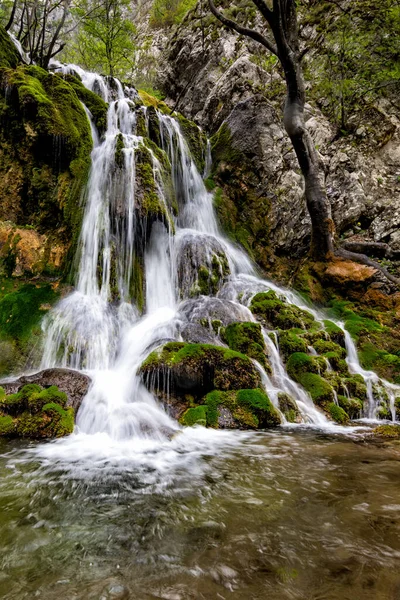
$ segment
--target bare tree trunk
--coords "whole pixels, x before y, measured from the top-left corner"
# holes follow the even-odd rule
[[[12,27],[14,20],[18,2],[18,0],[14,0],[12,11],[8,21],[5,27],[6,32],[7,31]]]
[[[305,95],[303,78],[299,62],[290,55],[281,61],[284,68],[287,87],[287,91],[284,114],[284,125],[287,133],[293,145],[305,183],[305,198],[312,225],[312,235],[310,253],[314,259],[323,259],[334,250],[333,242],[334,224],[332,220],[330,206],[326,193],[322,166],[312,140],[306,128],[304,115]]]

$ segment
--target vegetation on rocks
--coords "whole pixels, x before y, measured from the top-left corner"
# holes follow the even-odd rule
[[[67,396],[55,386],[44,389],[35,384],[26,384],[17,393],[6,395],[3,388],[0,388],[0,436],[36,439],[61,437],[72,433],[74,426],[74,409],[66,406]]]

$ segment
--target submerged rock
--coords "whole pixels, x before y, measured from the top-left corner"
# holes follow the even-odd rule
[[[67,396],[65,406],[73,408],[77,413],[84,397],[87,394],[91,381],[88,376],[76,371],[70,369],[56,368],[51,369],[47,369],[31,375],[25,375],[13,381],[0,383],[6,394],[15,394],[28,384],[34,384],[48,389],[51,386],[55,386]]]

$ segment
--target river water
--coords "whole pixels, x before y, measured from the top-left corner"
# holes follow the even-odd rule
[[[31,443],[2,444],[0,464],[0,544],[1,554],[0,597],[9,600],[31,599],[100,600],[112,598],[183,600],[192,599],[218,599],[391,600],[400,598],[400,512],[399,445],[366,442],[363,434],[331,435],[301,428],[265,433],[217,433],[197,428],[180,433],[171,443],[126,448],[126,455],[109,453],[107,462],[101,452],[65,459],[65,452],[57,453],[58,442],[46,444],[47,458]]]

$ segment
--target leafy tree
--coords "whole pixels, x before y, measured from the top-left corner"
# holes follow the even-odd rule
[[[310,64],[314,86],[313,94],[316,99],[324,98],[324,109],[343,131],[348,128],[348,118],[360,107],[384,95],[389,96],[400,92],[400,0],[353,0],[349,2],[342,0],[329,1],[303,0],[305,7],[305,25],[310,24],[316,28],[318,35],[312,45],[310,56]]]
[[[75,18],[80,24],[77,36],[71,43],[70,47],[63,54],[64,59],[79,63],[85,68],[97,71],[110,76],[123,76],[132,69],[136,47],[135,42],[136,29],[132,21],[131,4],[130,0],[101,0],[97,2],[93,0],[85,0],[77,5],[72,11]]]
[[[216,8],[213,0],[208,0],[209,7],[213,15],[226,27],[261,44],[266,50],[277,57],[283,70],[286,86],[286,96],[284,112],[284,126],[294,148],[305,183],[305,197],[308,211],[310,215],[312,231],[310,253],[315,260],[328,260],[335,252],[343,257],[370,265],[384,272],[388,278],[398,283],[397,279],[366,256],[334,248],[334,226],[331,216],[330,204],[326,194],[323,169],[311,137],[306,128],[304,115],[306,96],[302,61],[308,49],[301,49],[300,44],[298,16],[298,0],[252,0],[264,25],[261,32],[258,28],[242,26],[238,21],[227,17],[222,10]],[[331,0],[336,4],[338,0]]]
[[[13,32],[23,48],[29,54],[31,62],[35,62],[46,69],[50,62],[65,46],[66,26],[70,14],[71,0],[14,0],[12,4],[7,1],[2,16],[4,22],[6,10],[11,10],[4,28]]]

